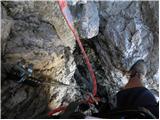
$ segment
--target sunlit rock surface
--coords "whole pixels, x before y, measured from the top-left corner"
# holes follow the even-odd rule
[[[77,26],[77,29],[79,33],[81,38],[88,39],[89,39],[97,35],[99,31],[99,18],[100,20],[97,6],[93,1],[80,1],[75,4],[77,5],[74,5],[72,1],[70,4],[69,3],[70,7],[70,8],[72,12],[72,14],[75,20],[75,26]]]
[[[127,70],[139,59],[143,59],[146,61],[147,67],[148,72],[147,73],[145,84],[152,88],[152,87],[156,85],[154,88],[158,90],[158,83],[153,76],[157,73],[158,69],[158,58],[159,60],[158,51],[158,13],[158,2],[105,2],[101,1],[99,9],[100,9],[100,16],[101,20],[100,23],[102,23],[100,27],[101,32],[94,42],[100,57],[105,65],[106,76],[107,74],[111,75],[111,79],[116,77],[116,81],[123,81],[123,79],[119,79],[120,77],[119,75]],[[112,71],[112,74],[108,73],[110,69],[111,73]]]

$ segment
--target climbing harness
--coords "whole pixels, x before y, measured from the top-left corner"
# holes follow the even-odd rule
[[[59,0],[58,3],[61,11],[66,22],[68,26],[72,32],[80,48],[84,58],[90,74],[92,79],[93,86],[93,90],[92,92],[94,93],[88,95],[90,96],[88,100],[86,100],[86,102],[91,104],[96,103],[97,105],[99,100],[101,100],[97,97],[95,97],[97,92],[97,87],[96,78],[90,62],[88,57],[84,49],[79,36],[77,31],[74,27],[74,22],[68,6],[67,3],[67,1],[65,0]],[[51,112],[50,111],[48,115],[51,116],[58,111],[64,111],[65,108],[61,106],[60,107],[55,109]]]

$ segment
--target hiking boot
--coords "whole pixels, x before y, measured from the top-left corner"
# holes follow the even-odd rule
[[[144,61],[145,60],[138,60],[137,62],[133,64],[129,71],[130,77],[128,82],[125,86],[124,89],[132,88],[139,87],[144,87],[142,80],[143,80],[146,75],[147,71],[147,67]]]
[[[137,73],[141,75],[146,76],[147,71],[147,67],[144,61],[144,60],[141,59],[137,61],[137,62],[133,64],[129,71],[129,72],[132,78],[133,77],[137,74]]]

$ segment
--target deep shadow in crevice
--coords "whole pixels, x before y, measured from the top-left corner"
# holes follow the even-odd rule
[[[2,77],[1,81],[2,81],[1,91],[2,109],[1,114],[2,119],[32,119],[41,119],[48,118],[47,114],[49,110],[48,108],[49,94],[49,87],[44,86],[40,85],[34,85],[31,83],[26,82],[24,83],[17,83],[16,80],[17,82],[16,78],[13,79],[9,73],[11,69],[9,69],[10,65],[11,64],[6,64],[2,63],[1,65],[2,71]],[[43,76],[44,78],[47,76]]]

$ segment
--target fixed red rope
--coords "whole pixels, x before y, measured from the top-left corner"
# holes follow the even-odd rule
[[[93,96],[95,96],[97,92],[97,87],[96,78],[90,62],[88,57],[84,49],[81,41],[77,31],[76,30],[73,26],[73,19],[71,17],[71,13],[70,15],[69,9],[67,5],[67,1],[65,0],[61,0],[57,1],[59,2],[60,9],[64,17],[64,18],[72,32],[80,48],[86,63],[90,74],[93,82]]]
[[[92,79],[93,86],[93,90],[92,92],[93,96],[96,96],[97,90],[97,85],[96,78],[94,72],[92,68],[92,66],[86,53],[83,46],[77,31],[74,27],[74,22],[72,18],[72,14],[71,16],[67,3],[67,1],[65,0],[59,0],[58,3],[61,11],[66,22],[73,34],[81,50],[82,54],[84,58],[90,74]],[[59,107],[55,109],[48,114],[50,116],[55,113],[58,112],[63,111],[67,108],[65,107]],[[95,102],[90,96],[89,99],[86,101],[85,102],[92,104]],[[94,98],[99,101],[99,98],[98,97]]]
[[[57,108],[48,113],[48,116],[52,116],[54,114],[58,112],[65,111],[66,107],[65,105],[65,107],[61,106]]]

